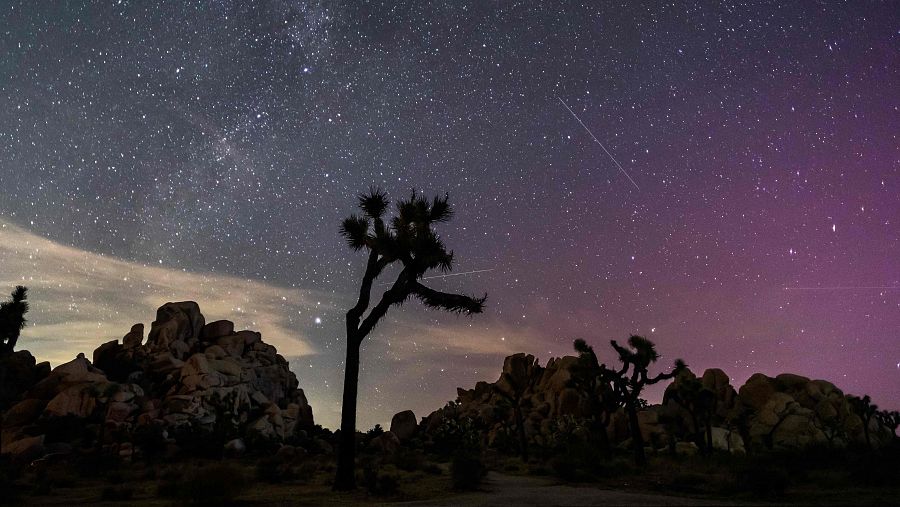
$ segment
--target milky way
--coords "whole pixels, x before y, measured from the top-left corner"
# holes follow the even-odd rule
[[[3,2],[0,13],[0,219],[5,224],[0,281],[33,286],[31,323],[19,344],[66,332],[60,323],[152,318],[156,306],[182,293],[170,284],[131,297],[118,272],[153,278],[164,272],[226,285],[221,290],[192,291],[210,318],[242,318],[241,304],[277,320],[275,334],[297,333],[292,363],[322,422],[333,427],[338,418],[344,319],[365,261],[348,250],[337,232],[341,218],[353,211],[354,195],[374,184],[399,197],[413,189],[449,195],[458,213],[440,232],[456,254],[458,272],[481,272],[429,281],[439,289],[489,294],[487,314],[469,319],[437,314],[409,304],[392,313],[364,347],[360,422],[369,426],[409,407],[421,416],[455,396],[455,387],[497,378],[503,355],[520,350],[546,359],[571,352],[574,337],[598,345],[639,332],[656,341],[665,363],[682,356],[694,370],[721,366],[737,385],[754,372],[792,372],[832,381],[852,394],[870,393],[882,407],[900,408],[900,34],[900,13],[893,2],[810,3],[610,2],[307,2],[177,2]],[[129,330],[78,325],[56,353],[86,351]],[[111,274],[84,305],[84,286],[64,260],[87,258]],[[576,114],[621,164],[621,170],[572,116]],[[61,255],[48,262],[34,244]],[[236,298],[229,290],[260,291]]]

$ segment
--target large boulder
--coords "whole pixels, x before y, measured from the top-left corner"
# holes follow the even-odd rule
[[[166,303],[157,310],[156,320],[151,324],[151,329],[147,341],[147,345],[152,352],[167,351],[172,352],[176,358],[182,359],[188,348],[196,342],[205,323],[204,318],[197,303],[190,301],[184,302]]]
[[[776,392],[776,387],[773,379],[761,373],[758,373],[751,376],[746,382],[738,391],[740,400],[744,405],[755,411],[759,411],[768,402],[770,397]]]
[[[370,440],[370,447],[379,453],[387,455],[394,454],[400,449],[401,445],[400,439],[392,431],[387,431]]]
[[[405,441],[410,439],[415,434],[417,427],[417,422],[415,414],[410,409],[396,414],[392,418],[390,426],[390,432],[396,435],[400,441]]]
[[[0,451],[0,455],[7,456],[15,462],[27,462],[42,456],[44,451],[44,445],[45,435],[30,437],[26,437],[4,445]]]
[[[23,394],[48,375],[50,370],[48,362],[38,363],[28,350],[20,350],[9,354],[0,354],[0,372],[2,372],[2,379],[0,379],[0,411],[5,410],[22,399]]]

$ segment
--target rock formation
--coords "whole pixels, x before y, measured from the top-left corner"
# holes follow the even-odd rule
[[[695,422],[688,411],[673,399],[673,393],[681,383],[697,380],[714,398],[709,419],[713,448],[739,453],[749,449],[792,449],[816,444],[839,446],[865,443],[862,419],[852,411],[847,396],[830,382],[785,373],[773,378],[756,373],[738,390],[731,386],[729,377],[721,369],[708,369],[699,378],[685,368],[667,388],[663,404],[650,406],[638,413],[641,431],[645,442],[659,450],[672,446],[683,452],[697,452],[693,438],[706,430],[704,421]],[[478,382],[473,389],[457,389],[457,400],[425,417],[420,428],[427,435],[436,436],[445,420],[470,420],[485,436],[485,445],[496,446],[517,430],[505,391],[509,391],[510,383],[529,386],[519,403],[523,412],[524,428],[528,441],[540,445],[551,445],[567,427],[585,428],[576,422],[590,417],[586,393],[580,392],[571,381],[577,358],[569,356],[551,359],[545,367],[540,366],[533,356],[519,353],[506,357],[500,378],[494,383]],[[629,437],[627,419],[621,409],[612,417],[607,429],[607,440],[611,445],[627,446]],[[883,445],[893,438],[890,431],[873,419],[870,426],[873,445]]]
[[[93,363],[82,354],[70,362],[58,366],[29,388],[22,399],[3,414],[2,453],[32,456],[55,442],[69,443],[76,438],[82,446],[96,446],[127,458],[146,440],[146,447],[173,446],[203,438],[220,439],[219,446],[234,438],[242,438],[249,446],[286,441],[314,424],[312,410],[286,360],[270,345],[263,342],[259,333],[251,331],[235,331],[232,322],[218,321],[207,323],[195,302],[177,302],[160,306],[145,343],[142,324],[136,324],[124,338],[102,344],[93,352]],[[82,430],[76,436],[74,428]]]

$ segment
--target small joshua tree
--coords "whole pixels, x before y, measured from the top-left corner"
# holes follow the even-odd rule
[[[609,446],[607,428],[611,420],[612,415],[621,406],[623,401],[611,384],[611,379],[614,372],[607,369],[605,365],[600,363],[592,347],[580,338],[574,341],[574,348],[578,354],[578,361],[572,371],[571,386],[581,392],[586,394],[586,412],[590,418],[591,429],[590,433],[600,439],[599,444],[606,450]]]
[[[654,377],[648,377],[649,366],[660,358],[656,351],[653,342],[643,337],[633,334],[628,341],[628,347],[620,346],[615,340],[611,341],[611,345],[616,351],[622,364],[621,368],[614,371],[610,378],[613,387],[623,401],[628,417],[633,446],[635,461],[638,466],[646,465],[646,457],[644,451],[644,444],[638,420],[637,412],[640,395],[645,387],[672,378],[687,366],[681,359],[677,359],[671,372],[658,374]]]
[[[882,410],[877,413],[876,416],[881,424],[889,429],[891,434],[892,438],[897,438],[896,432],[898,427],[900,427],[900,412],[894,411]]]
[[[527,393],[532,390],[534,386],[541,377],[540,375],[533,375],[515,376],[505,372],[501,375],[505,381],[505,385],[503,388],[496,386],[494,388],[495,393],[499,395],[513,411],[520,454],[523,460],[527,462],[529,458],[528,443],[527,437],[525,431],[523,408],[524,398]],[[530,372],[538,368],[537,360],[532,358],[533,362],[526,367],[525,371]]]
[[[429,200],[413,192],[410,198],[396,202],[397,213],[389,222],[384,219],[389,203],[386,194],[377,188],[357,197],[363,215],[352,215],[343,221],[340,231],[352,250],[368,250],[368,261],[361,281],[357,302],[346,314],[347,351],[342,406],[341,429],[337,471],[334,490],[349,490],[355,488],[355,448],[356,414],[360,357],[360,345],[392,306],[400,304],[415,296],[428,307],[458,313],[474,314],[482,312],[485,299],[436,291],[420,283],[426,272],[435,269],[450,271],[453,263],[453,253],[447,249],[433,228],[435,224],[449,221],[453,213],[446,196]],[[369,310],[373,284],[386,268],[397,263],[402,267],[390,287],[385,291],[376,305]]]
[[[872,403],[869,395],[864,395],[863,397],[849,396],[848,400],[853,410],[862,420],[864,434],[867,446],[871,447],[871,440],[869,428],[871,420],[875,417],[878,412],[878,406]]]
[[[706,453],[712,453],[712,418],[716,409],[716,400],[715,393],[710,389],[705,387],[700,379],[690,376],[690,378],[679,378],[672,393],[671,399],[682,407],[688,412],[701,449]]]
[[[0,342],[0,351],[4,351],[9,353],[13,352],[21,331],[25,326],[27,321],[24,317],[29,308],[27,300],[27,288],[23,286],[17,286],[11,294],[10,300],[0,303]]]

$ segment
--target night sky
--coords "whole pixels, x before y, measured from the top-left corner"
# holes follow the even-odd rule
[[[869,393],[881,407],[900,409],[900,11],[896,2],[646,2],[448,2],[146,1],[45,2],[0,1],[0,279],[6,291],[19,282],[31,287],[31,322],[18,343],[56,364],[126,333],[133,322],[151,323],[156,307],[168,300],[197,299],[208,320],[227,318],[262,333],[288,357],[322,424],[334,428],[338,421],[344,347],[343,320],[362,275],[366,255],[350,251],[338,234],[339,222],[355,209],[355,194],[377,184],[396,198],[415,190],[449,195],[457,216],[439,230],[456,255],[458,276],[428,280],[435,289],[489,295],[487,313],[470,318],[425,311],[415,301],[393,310],[363,346],[359,425],[385,424],[394,413],[410,407],[423,416],[478,380],[497,380],[504,355],[525,350],[541,359],[572,353],[572,339],[585,338],[612,362],[606,341],[643,333],[656,342],[664,365],[681,356],[696,371],[721,366],[737,386],[753,373],[793,372],[832,381],[851,394]]]

